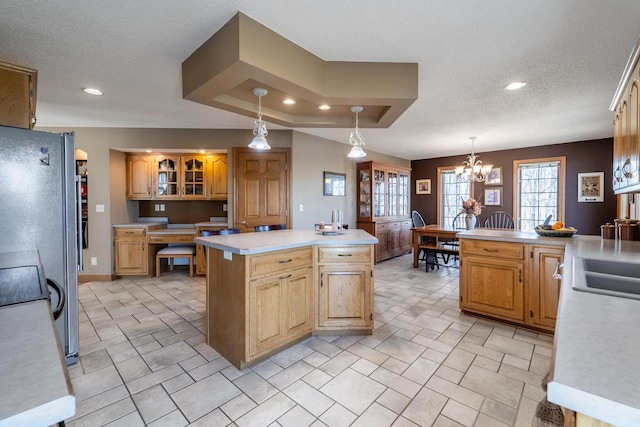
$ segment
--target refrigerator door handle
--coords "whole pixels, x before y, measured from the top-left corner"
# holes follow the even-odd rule
[[[78,260],[77,271],[83,271],[83,241],[82,237],[83,233],[82,214],[82,192],[81,175],[75,175],[76,191],[76,207],[77,211],[76,214],[76,243],[78,256],[77,259]]]

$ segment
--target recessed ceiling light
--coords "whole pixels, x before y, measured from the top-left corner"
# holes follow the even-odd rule
[[[150,153],[154,152],[150,149],[145,150],[146,153]]]
[[[518,81],[510,83],[506,86],[505,87],[506,90],[511,90],[509,91],[516,90],[517,90],[525,86],[526,84],[526,82]]]
[[[293,105],[297,103],[296,102],[294,99],[288,98],[283,100],[283,104],[289,105]]]
[[[103,93],[101,90],[94,88],[83,88],[83,91],[88,94],[95,95],[103,95]]]
[[[327,110],[331,109],[331,106],[326,104],[323,104],[318,107],[321,110]]]
[[[206,150],[202,149],[200,150],[199,151],[200,154],[205,154],[206,152]]]

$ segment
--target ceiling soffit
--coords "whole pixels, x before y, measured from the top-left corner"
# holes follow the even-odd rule
[[[270,91],[262,100],[263,120],[289,127],[346,128],[353,126],[353,114],[350,110],[351,106],[360,105],[365,108],[359,116],[359,127],[388,128],[418,97],[418,63],[345,62],[325,61],[241,13],[237,14],[182,63],[183,98],[203,104],[251,117],[257,117],[257,98],[252,91],[254,87],[262,87]],[[286,105],[281,102],[286,98],[297,100],[295,105]],[[317,108],[324,103],[332,108],[324,111]]]

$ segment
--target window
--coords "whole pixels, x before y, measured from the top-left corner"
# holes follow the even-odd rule
[[[532,230],[538,225],[542,224],[549,215],[551,215],[551,224],[564,219],[565,164],[567,159],[563,156],[554,158],[519,160],[514,161],[514,172],[516,185],[514,185],[514,209],[516,220],[516,228],[526,232]]]
[[[471,186],[469,182],[463,182],[459,181],[455,173],[454,166],[449,168],[438,168],[438,190],[440,205],[438,216],[438,224],[445,226],[451,226],[456,215],[460,213],[462,206],[462,202],[470,197],[471,191]]]

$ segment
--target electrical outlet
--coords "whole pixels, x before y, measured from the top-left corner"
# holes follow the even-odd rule
[[[99,213],[103,213],[104,211],[104,205],[100,204],[97,204],[96,207],[96,212]]]
[[[155,210],[156,212],[160,211],[160,206],[159,204],[155,204]]]
[[[303,204],[300,204],[299,207],[299,211],[302,212],[303,212]]]
[[[165,210],[165,204],[160,204],[160,211],[164,212]]]
[[[228,211],[228,206],[225,202],[225,204],[223,204],[223,211],[226,212]]]
[[[97,257],[91,257],[91,265],[93,266],[97,266],[98,264],[98,262]]]

